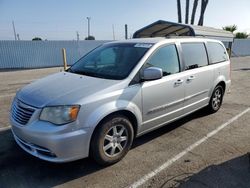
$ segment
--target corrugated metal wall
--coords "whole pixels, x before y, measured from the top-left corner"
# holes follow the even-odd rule
[[[250,56],[250,39],[235,39],[233,44],[232,55],[235,56]]]
[[[66,48],[67,56],[67,63],[70,65],[77,61],[81,57],[88,52],[94,48],[107,41],[0,41],[0,69],[21,68],[34,68],[47,67],[62,66],[62,48]]]
[[[21,68],[36,68],[47,67],[62,66],[62,53],[61,49],[66,47],[67,57],[67,61],[69,65],[70,65],[77,61],[81,57],[88,52],[94,48],[107,41],[0,41],[0,69]],[[250,56],[250,39],[235,39],[233,46],[233,56]]]

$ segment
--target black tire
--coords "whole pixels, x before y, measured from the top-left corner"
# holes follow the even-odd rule
[[[125,116],[119,115],[115,115],[110,117],[100,124],[94,134],[91,141],[90,150],[91,155],[96,162],[101,165],[106,166],[111,165],[121,160],[127,153],[130,149],[133,141],[134,135],[134,131],[131,123]],[[126,136],[127,140],[124,140]]]
[[[210,113],[214,113],[218,111],[220,108],[222,104],[224,94],[224,90],[222,86],[221,85],[217,85],[214,90],[212,95],[208,106],[207,107],[207,108]]]

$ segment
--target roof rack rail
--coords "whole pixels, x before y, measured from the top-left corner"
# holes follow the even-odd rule
[[[207,37],[202,35],[196,36],[178,36],[172,35],[168,35],[164,37],[167,38],[201,38],[201,37],[205,38]]]

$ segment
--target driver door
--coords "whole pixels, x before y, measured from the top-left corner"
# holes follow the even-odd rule
[[[184,91],[184,77],[181,71],[180,66],[176,45],[174,44],[170,44],[161,47],[156,50],[147,61],[143,68],[150,67],[156,67],[161,68],[163,72],[163,76],[161,79],[150,81],[145,81],[142,85],[143,124],[142,131],[149,130],[162,125],[171,120],[177,117],[182,115],[183,111],[184,99],[185,94]]]

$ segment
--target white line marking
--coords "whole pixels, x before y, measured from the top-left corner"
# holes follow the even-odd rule
[[[211,132],[193,144],[191,145],[183,151],[167,161],[157,168],[149,173],[145,175],[141,178],[129,186],[131,188],[136,188],[142,185],[150,179],[155,176],[162,171],[167,168],[182,157],[210,138],[216,134],[224,128],[229,125],[236,120],[249,111],[250,111],[250,108],[248,108],[242,112],[234,117]]]
[[[10,126],[6,126],[8,127],[0,127],[0,132],[3,131],[8,130],[12,127]]]

